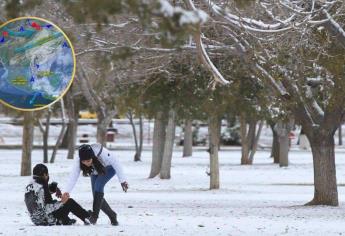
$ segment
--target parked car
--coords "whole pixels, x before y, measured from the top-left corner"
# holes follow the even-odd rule
[[[223,123],[221,129],[220,144],[223,145],[240,146],[241,144],[240,131],[240,127],[239,126],[227,127],[226,123]],[[193,135],[193,146],[200,146],[198,145],[206,146],[208,143],[208,125],[206,124],[200,123],[202,124],[193,125],[192,129]],[[184,145],[184,132],[182,128],[181,130],[177,136],[177,145]]]
[[[207,124],[196,124],[198,125],[193,125],[192,130],[193,142],[193,146],[206,146],[208,142],[208,129]],[[180,146],[184,145],[184,132],[182,128],[181,130],[177,136],[177,145],[181,145]]]
[[[239,131],[240,127],[238,126],[235,126],[231,127],[224,127],[226,128],[222,129],[221,136],[221,145],[239,146],[241,145],[241,139]]]
[[[82,119],[97,119],[97,114],[95,113],[93,113],[89,111],[80,111],[79,114],[79,118]]]

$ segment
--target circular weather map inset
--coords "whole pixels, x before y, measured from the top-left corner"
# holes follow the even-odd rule
[[[0,102],[15,109],[29,111],[40,110],[50,105],[59,99],[65,94],[72,83],[75,71],[75,55],[70,41],[61,29],[50,22],[43,19],[32,17],[21,17],[9,21],[3,24],[0,28]]]

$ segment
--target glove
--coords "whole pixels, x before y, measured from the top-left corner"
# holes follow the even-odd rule
[[[57,187],[58,183],[56,182],[51,182],[53,183],[49,184],[49,191],[52,193],[56,193],[56,192],[58,188]]]
[[[129,187],[127,182],[122,182],[124,183],[121,183],[122,188],[124,192],[128,192],[127,191]]]
[[[62,197],[62,193],[60,189],[57,187],[56,190],[56,194],[55,192],[56,197],[61,198]]]

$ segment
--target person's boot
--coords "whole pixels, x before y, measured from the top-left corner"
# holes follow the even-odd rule
[[[101,207],[101,210],[108,216],[110,220],[112,225],[117,226],[118,226],[117,216],[116,212],[113,211],[105,199],[103,199],[103,203]]]
[[[85,225],[90,225],[91,224],[90,219],[91,217],[87,218],[85,218],[84,222],[83,220],[84,224]]]
[[[103,201],[104,193],[99,192],[95,192],[94,196],[93,205],[93,209],[92,214],[89,220],[91,224],[96,224]]]
[[[70,219],[67,223],[66,225],[73,225],[78,221],[75,219]]]
[[[90,220],[92,215],[92,211],[90,210],[87,211],[89,215],[87,218],[85,218],[83,222],[84,222],[84,225],[90,225],[91,224]]]
[[[57,225],[72,225],[76,223],[76,220],[74,219],[72,219],[67,216],[65,217],[64,217],[58,220]]]

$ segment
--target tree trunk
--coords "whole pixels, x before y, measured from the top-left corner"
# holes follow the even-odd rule
[[[183,157],[187,157],[192,156],[192,148],[193,142],[192,125],[192,120],[189,120],[189,119],[185,121],[184,134],[184,142],[183,153]]]
[[[163,156],[161,169],[160,174],[160,178],[163,179],[170,179],[171,177],[171,163],[173,151],[175,136],[175,129],[176,125],[175,123],[176,113],[172,108],[169,112],[168,119],[168,124],[167,124],[165,140]]]
[[[164,113],[162,112],[157,112],[154,122],[153,140],[152,155],[151,171],[150,172],[149,178],[153,178],[159,174],[161,169],[162,160],[165,142],[165,128]]]
[[[148,132],[147,130],[148,134],[147,143],[150,144],[151,144],[151,119],[149,119],[148,122]]]
[[[218,155],[220,139],[221,120],[219,117],[212,115],[209,119],[208,125],[209,131],[210,161],[210,189],[219,189],[220,185],[219,180],[219,164]]]
[[[139,120],[139,148],[138,152],[137,152],[135,157],[135,161],[141,161],[141,157],[143,146],[143,138],[144,140],[143,133],[143,118],[141,114],[140,113]]]
[[[98,120],[97,127],[97,142],[103,145],[104,147],[106,144],[106,136],[108,124],[105,121],[105,117],[102,116],[104,115],[100,115],[97,113]]]
[[[279,121],[276,123],[275,128],[274,128],[278,136],[279,146],[279,161],[280,167],[284,167],[288,166],[288,162],[289,144],[289,134],[293,125],[293,121],[292,120],[287,122]]]
[[[60,102],[61,106],[62,120],[62,126],[61,131],[56,142],[56,144],[53,150],[52,157],[51,155],[50,163],[54,163],[55,161],[56,155],[58,150],[62,143],[63,139],[63,138],[65,135],[67,125],[65,111],[64,102],[62,98],[61,98]]]
[[[79,107],[77,103],[75,102],[74,97],[71,90],[66,94],[67,112],[69,120],[67,127],[67,130],[62,142],[61,147],[64,148],[68,149],[67,159],[73,159],[74,157],[77,140],[77,135],[79,116]]]
[[[67,145],[68,150],[67,159],[74,159],[75,150],[77,143],[78,121],[79,123],[79,107],[76,103],[75,105],[75,109],[74,114],[69,114],[73,117],[69,120],[68,138],[68,147]],[[74,115],[74,118],[73,116]]]
[[[136,151],[134,157],[134,161],[140,161],[140,157],[138,160],[139,147],[137,135],[135,124],[133,120],[133,114],[131,110],[129,112],[128,110],[127,117],[129,120],[132,128],[133,136],[135,144],[135,149]]]
[[[32,112],[24,112],[24,125],[23,130],[22,145],[23,143],[22,149],[21,172],[21,176],[30,176],[31,174],[31,156],[33,147],[34,131],[34,113]]]
[[[340,123],[338,130],[338,142],[339,146],[342,146],[343,145],[342,138],[342,126]]]
[[[97,142],[103,145],[104,146],[106,146],[106,139],[107,129],[113,118],[116,114],[116,111],[114,110],[110,111],[107,112],[107,113],[99,111],[97,113],[98,122],[97,125]]]
[[[256,136],[255,137],[256,129],[256,121],[251,121],[249,124],[249,128],[247,133],[247,125],[246,118],[244,114],[242,114],[240,118],[240,124],[242,147],[241,165],[251,165],[254,159],[250,158],[250,154],[253,148],[254,143]]]
[[[241,143],[241,147],[242,145],[241,152],[241,165],[245,165],[249,159],[249,145],[247,137],[247,125],[245,116],[242,113],[240,116],[240,125]]]
[[[279,164],[279,136],[278,136],[276,131],[274,129],[274,124],[270,125],[270,126],[272,130],[273,135],[272,148],[271,153],[271,157],[273,157],[273,163],[278,164]]]
[[[80,64],[78,67],[77,73],[80,80],[80,88],[84,96],[88,102],[91,107],[96,111],[98,120],[97,127],[97,142],[105,146],[106,144],[106,135],[107,129],[112,119],[117,113],[113,106],[109,106],[103,101],[101,96],[98,96],[96,92],[93,90],[88,78],[87,74]]]
[[[289,147],[289,138],[288,133],[287,135],[281,136],[279,138],[279,166],[282,167],[287,167],[289,163],[288,159]]]
[[[258,143],[261,133],[264,123],[265,122],[261,121],[260,120],[258,129],[255,135],[255,131],[253,137],[254,137],[253,141],[251,142],[253,142],[251,146],[251,150],[249,158],[250,163],[253,163],[254,156],[257,150]],[[256,123],[255,121],[255,125],[256,127]]]
[[[336,175],[335,161],[334,144],[334,140],[333,135],[329,135],[329,137],[323,137],[322,135],[318,135],[311,138],[308,135],[311,146],[313,156],[314,174],[314,199],[306,205],[325,205],[338,206],[338,197]]]
[[[50,121],[52,110],[51,112],[51,107],[49,107],[47,112],[45,128],[43,134],[43,152],[44,156],[43,161],[44,163],[48,163],[48,152],[49,142],[48,144],[49,135]]]

